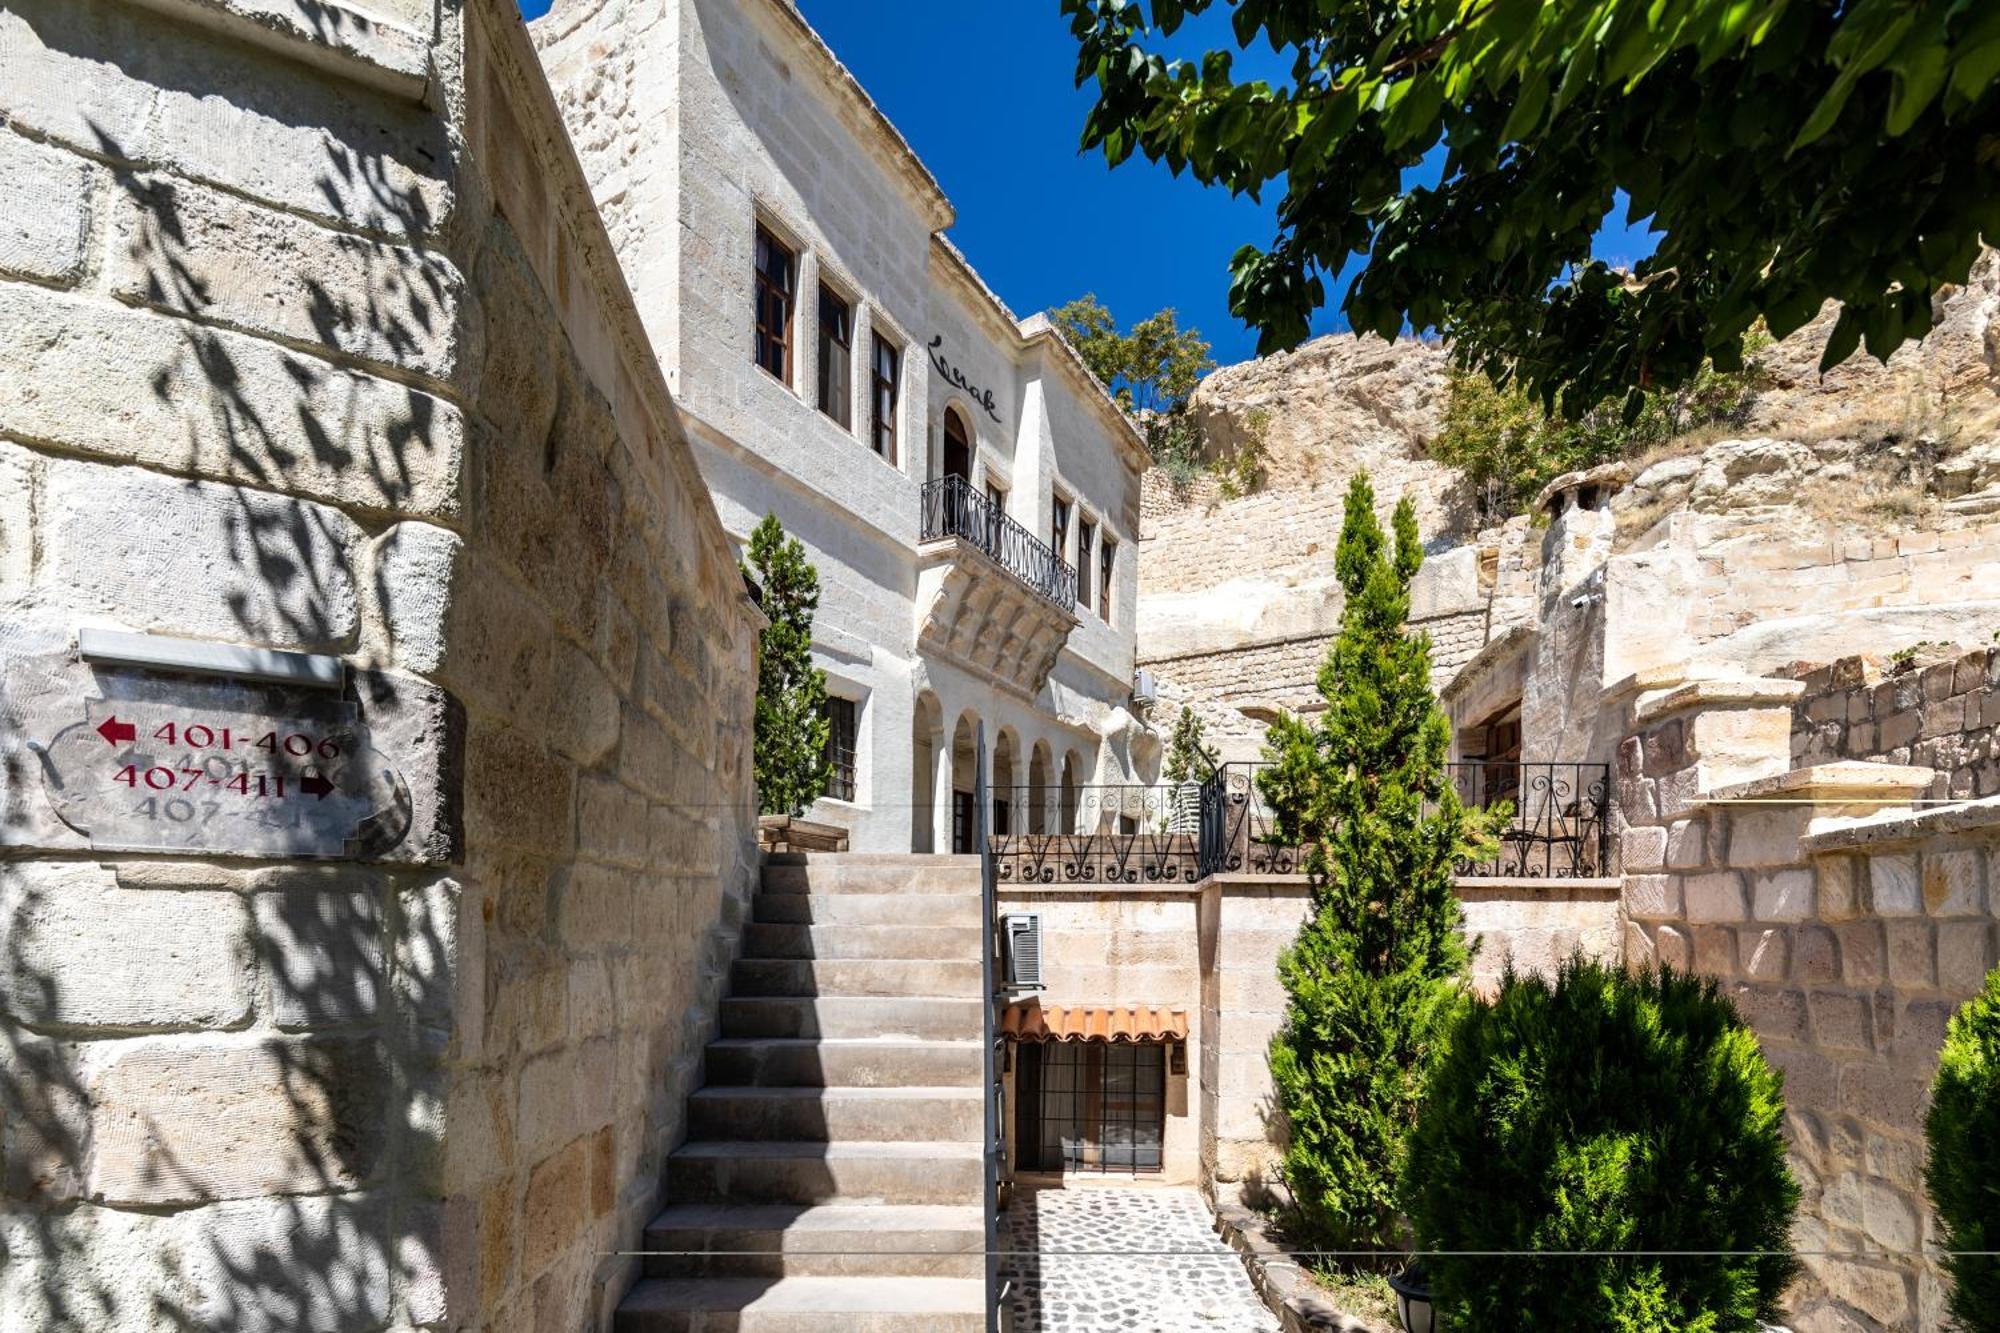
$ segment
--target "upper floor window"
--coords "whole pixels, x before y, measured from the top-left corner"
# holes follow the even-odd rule
[[[1071,507],[1069,501],[1058,494],[1053,501],[1051,531],[1051,543],[1058,558],[1065,558],[1067,551],[1068,535]]]
[[[1078,571],[1078,603],[1088,609],[1092,604],[1092,556],[1096,530],[1095,525],[1088,518],[1080,518],[1078,522],[1078,535],[1076,567]]]
[[[900,350],[879,333],[873,337],[871,384],[871,442],[875,452],[893,465],[896,461],[896,418],[900,381]]]
[[[1099,552],[1099,583],[1098,610],[1100,617],[1107,623],[1111,621],[1113,579],[1114,575],[1116,544],[1107,536],[1101,542]],[[1080,581],[1087,582],[1089,577],[1088,566],[1080,568]]]
[[[963,422],[956,410],[947,408],[943,424],[943,444],[942,475],[959,477],[969,482],[971,476],[972,456],[971,442]]]
[[[844,428],[851,428],[852,342],[852,306],[822,284],[819,290],[818,341],[818,408]]]
[[[789,387],[792,383],[792,355],[791,330],[797,271],[796,255],[760,223],[755,230],[755,339],[754,356],[757,364]]]

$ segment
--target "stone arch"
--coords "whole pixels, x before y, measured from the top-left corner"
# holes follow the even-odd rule
[[[911,804],[912,808],[911,847],[914,852],[938,851],[937,831],[939,827],[938,806],[942,798],[940,779],[940,754],[945,751],[943,709],[936,695],[927,689],[918,693],[913,711]]]
[[[952,729],[950,747],[950,851],[961,854],[976,852],[976,828],[973,803],[976,786],[976,752],[979,732],[977,715],[967,709],[959,715]]]
[[[1025,793],[1019,789],[1022,783],[1020,745],[1017,732],[1010,726],[1002,726],[994,742],[989,782],[992,805],[991,829],[996,835],[1020,832],[1019,818],[1022,812]]]
[[[1032,747],[1028,764],[1026,802],[1024,826],[1029,834],[1043,834],[1055,831],[1057,814],[1050,801],[1052,754],[1051,748],[1045,739],[1037,739]]]

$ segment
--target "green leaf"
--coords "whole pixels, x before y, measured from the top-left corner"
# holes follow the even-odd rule
[[[1547,76],[1537,73],[1521,85],[1512,109],[1501,131],[1500,137],[1504,140],[1512,141],[1521,139],[1538,125],[1548,100],[1549,86]]]
[[[1945,81],[1947,64],[1945,51],[1935,46],[1923,46],[1906,58],[1889,66],[1895,75],[1885,125],[1887,133],[1893,137],[1904,134],[1933,99]]]
[[[1822,375],[1845,361],[1860,345],[1863,323],[1855,307],[1850,304],[1844,305],[1824,347],[1818,367]]]

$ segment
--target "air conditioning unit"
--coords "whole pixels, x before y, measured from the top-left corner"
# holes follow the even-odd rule
[[[1142,668],[1135,672],[1132,689],[1133,700],[1140,708],[1150,708],[1157,700],[1157,688],[1155,680],[1151,672]]]
[[[1040,916],[1035,913],[1010,913],[1002,916],[1002,936],[1005,946],[1005,961],[1008,989],[1016,992],[1042,989],[1042,938]]]

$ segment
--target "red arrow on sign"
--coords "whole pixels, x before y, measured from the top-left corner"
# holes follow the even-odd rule
[[[313,796],[317,799],[322,799],[334,790],[334,786],[326,777],[316,774],[308,774],[300,779],[300,787],[303,792]]]
[[[120,723],[113,714],[106,718],[96,730],[109,743],[115,746],[123,742],[133,741],[136,737],[136,727],[129,723]]]

